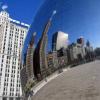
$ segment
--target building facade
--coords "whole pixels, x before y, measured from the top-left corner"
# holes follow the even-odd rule
[[[29,25],[19,22],[21,21],[13,20],[14,19],[10,18],[9,13],[8,13],[4,10],[0,12],[0,100],[16,100],[21,98],[22,96],[22,92],[20,78],[20,66],[21,54],[23,46],[24,40],[26,36],[27,30],[28,32]]]
[[[34,47],[33,43],[34,45],[34,37],[33,35],[32,39],[29,44],[26,57],[26,69],[28,77],[28,79],[34,78],[34,74],[33,61]]]
[[[48,68],[48,72],[51,73],[52,73],[58,69],[58,62],[57,51],[52,51],[54,52],[49,52],[47,55]]]
[[[67,67],[68,61],[67,54],[67,50],[65,48],[61,48],[61,49],[57,51],[58,62],[59,68],[66,67]]]
[[[63,32],[59,31],[53,34],[52,43],[52,49],[53,51],[60,50],[62,48],[67,48],[68,44],[68,34],[67,34]]]
[[[75,65],[73,64],[77,65],[77,64],[82,62],[85,61],[86,52],[85,51],[85,46],[84,48],[83,44],[79,43],[73,43],[69,45],[67,49],[68,60],[68,64],[72,64]]]
[[[34,48],[34,43],[35,33],[34,33],[32,38],[28,46],[26,57],[26,60],[24,64],[22,62],[22,66],[24,67],[22,67],[20,72],[21,78],[21,83],[23,91],[23,95],[24,94],[27,92],[28,88],[31,88],[29,87],[33,84],[35,76],[34,78],[34,69],[33,62]]]
[[[48,65],[47,63],[46,50],[47,42],[48,36],[47,38],[47,33],[51,24],[51,20],[49,20],[46,25],[42,33],[42,35],[35,49],[34,54],[34,71],[35,77],[36,77],[40,80],[45,77],[46,77]]]
[[[86,60],[87,61],[91,61],[95,59],[95,56],[94,51],[92,45],[91,47],[89,40],[88,42],[87,40],[85,49],[86,53],[86,58],[85,56]]]

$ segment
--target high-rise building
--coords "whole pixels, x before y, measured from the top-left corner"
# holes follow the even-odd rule
[[[53,54],[54,53],[50,52],[47,54],[47,58],[48,68],[48,72],[50,73],[54,72],[53,59]]]
[[[0,12],[0,100],[16,100],[22,97],[22,92],[20,78],[20,64],[21,54],[23,46],[24,40],[26,36],[27,30],[28,32],[29,25],[19,22],[21,21],[13,20],[14,19],[10,18],[9,13],[8,13],[4,10]]]
[[[84,39],[81,35],[81,37],[77,39],[77,43],[80,44],[82,45],[80,46],[84,46]]]
[[[52,49],[53,51],[60,50],[62,48],[67,48],[68,42],[68,34],[67,34],[63,32],[59,31],[53,34],[52,43]]]
[[[49,72],[52,73],[56,70],[58,69],[58,64],[57,51],[52,51],[54,52],[49,52],[47,55],[48,68]]]
[[[63,48],[61,48],[61,49],[57,51],[58,60],[59,64],[59,68],[67,66],[68,61],[67,54],[67,50]]]
[[[32,39],[31,39],[30,43],[29,42],[28,49],[27,48],[26,61],[24,62],[24,64],[22,63],[22,65],[23,67],[21,68],[20,74],[21,76],[20,77],[21,77],[21,85],[22,85],[22,89],[23,89],[23,94],[25,94],[26,91],[27,91],[27,88],[29,88],[30,86],[33,82],[34,81],[33,55],[34,55],[34,38],[35,38],[35,33],[33,35]],[[25,62],[26,62],[26,63]],[[28,86],[28,87],[27,87]]]
[[[95,57],[94,54],[95,56],[94,51],[92,45],[91,47],[89,40],[88,42],[87,40],[85,49],[86,53],[86,60],[89,61],[94,60]]]
[[[35,77],[42,79],[40,78],[45,77],[46,73],[47,65],[46,50],[47,40],[47,33],[51,23],[51,20],[49,20],[45,27],[45,28],[39,41],[34,52],[34,71]]]
[[[47,66],[48,68],[47,61],[46,53],[47,39],[48,39],[47,34],[50,27],[53,16],[56,14],[56,10],[55,12],[54,10],[52,15],[46,24],[42,33],[42,35],[38,43],[34,52],[34,71],[35,77],[40,77],[41,78],[46,77],[47,71]]]
[[[53,61],[54,67],[57,71],[59,65],[58,62],[58,60],[57,51],[53,51]]]
[[[26,69],[28,77],[28,79],[33,78],[34,78],[33,64],[33,58],[34,48],[33,43],[34,45],[34,39],[35,35],[34,33],[31,41],[30,41],[27,52],[26,61]]]

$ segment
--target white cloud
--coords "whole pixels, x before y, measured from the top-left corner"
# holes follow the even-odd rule
[[[4,10],[8,8],[8,5],[3,5],[2,8]]]

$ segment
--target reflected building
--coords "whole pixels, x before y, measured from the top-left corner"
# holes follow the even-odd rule
[[[81,37],[77,39],[77,49],[78,47],[77,56],[79,60],[80,58],[80,60],[85,58],[86,52],[85,52],[84,39],[85,38]]]
[[[100,60],[100,48],[96,48],[95,50],[95,54],[96,58],[99,58]]]
[[[48,40],[47,34],[49,29],[51,25],[51,22],[53,17],[56,13],[56,11],[54,10],[51,16],[47,22],[42,33],[42,35],[35,49],[34,56],[34,71],[35,77],[38,77],[36,78],[41,79],[47,76],[48,73],[47,70],[48,67],[46,54],[47,50],[47,38]]]
[[[84,39],[81,35],[81,37],[77,39],[77,44],[80,44],[83,48],[84,44]]]
[[[57,70],[59,66],[58,62],[57,51],[52,51],[54,52],[50,52],[47,54],[47,58],[48,68],[49,73],[52,73]]]
[[[32,79],[35,77],[34,76],[34,68],[33,63],[35,62],[33,62],[34,48],[34,42],[35,34],[34,32],[32,39],[29,44],[27,52],[26,61],[26,70],[28,78],[29,79],[33,78]]]
[[[53,34],[52,43],[52,51],[60,50],[62,48],[67,48],[68,42],[68,34],[67,34],[63,32],[59,31]]]
[[[84,39],[85,38],[81,37],[79,39],[78,37],[76,44],[75,42],[70,44],[67,49],[68,63],[68,64],[72,64],[75,65],[73,64],[77,65],[77,64],[85,61],[86,52],[85,49],[84,43]]]
[[[57,70],[59,66],[58,61],[57,51],[53,51],[52,54],[53,52],[53,61],[54,69]]]
[[[23,97],[25,94],[26,88],[27,80],[28,82],[28,77],[26,69],[26,67],[27,66],[23,65],[20,66],[24,66],[23,67],[20,72],[20,74],[21,78],[20,76],[21,80],[22,91]]]
[[[50,51],[47,55],[47,59],[48,69],[49,74],[53,72],[54,72],[55,69],[54,68],[53,55],[52,51],[51,53]]]
[[[58,65],[59,68],[67,67],[68,61],[67,52],[67,48],[62,48],[57,51],[58,63],[59,67]]]
[[[67,34],[63,32],[59,31],[55,33],[54,32],[52,39],[52,49],[54,56],[54,63],[56,64],[56,68],[61,68],[62,67],[67,66],[67,51],[66,51],[68,44],[68,34]],[[55,54],[56,54],[56,55],[55,56]],[[55,60],[55,58],[56,58],[56,59]]]
[[[43,32],[41,37],[36,47],[34,54],[34,71],[35,77],[38,77],[36,78],[41,79],[43,76],[44,78],[46,74],[47,64],[46,53],[47,39],[47,33],[49,29],[51,22],[51,20],[49,20],[46,25]]]
[[[21,66],[23,66],[21,69],[20,73],[21,77],[21,83],[23,91],[23,95],[25,95],[26,92],[27,94],[28,87],[29,89],[32,84],[33,84],[35,76],[34,78],[34,65],[32,64],[34,64],[33,60],[34,50],[34,41],[36,33],[33,33],[33,36],[28,46],[27,54],[26,55],[26,59],[23,65],[23,62]]]
[[[87,41],[86,44],[86,49],[85,47],[86,53],[86,59],[87,61],[91,61],[94,60],[95,56],[94,51],[92,46],[91,46],[89,41]]]

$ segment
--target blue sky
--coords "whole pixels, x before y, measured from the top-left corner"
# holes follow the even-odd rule
[[[8,9],[7,10],[10,14],[10,16],[14,19],[25,22],[25,23],[30,24],[32,23],[35,15],[37,11],[41,5],[44,1],[45,0],[0,0],[0,3],[1,1],[3,5],[4,4],[8,5]]]

